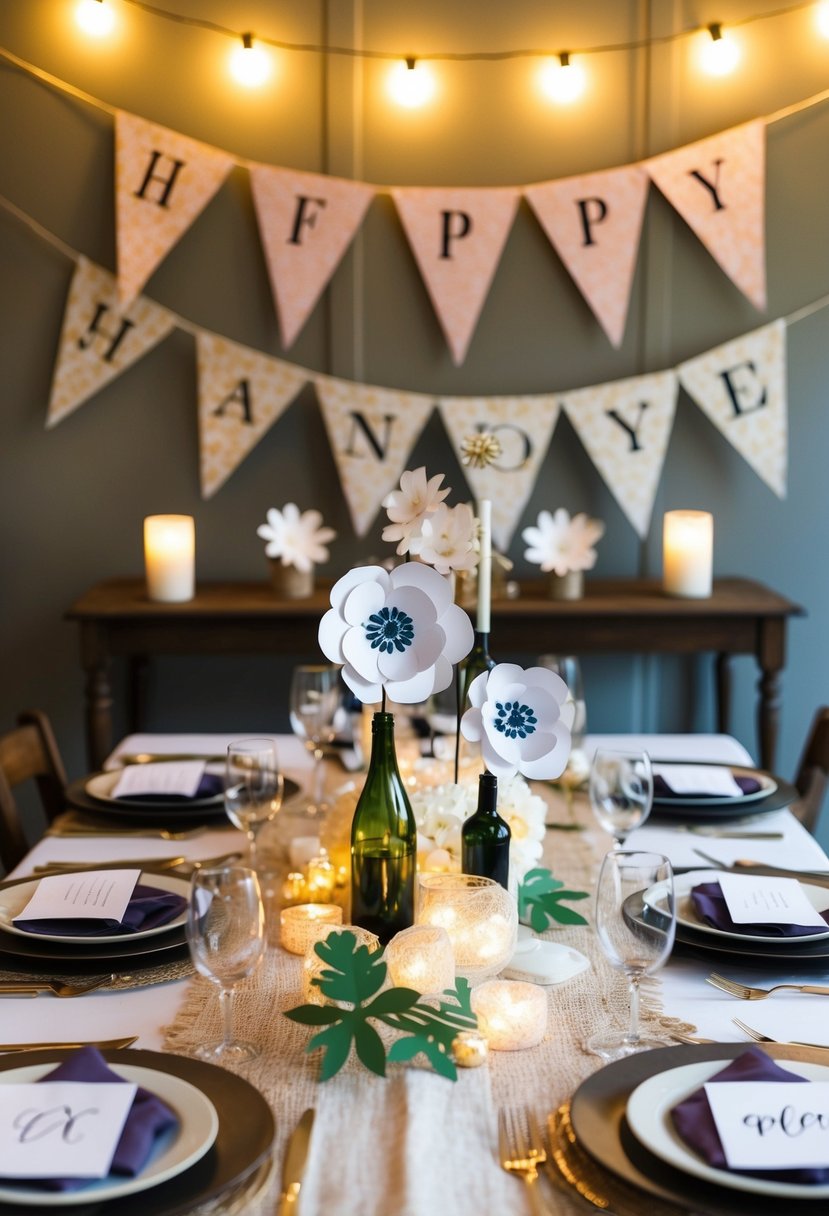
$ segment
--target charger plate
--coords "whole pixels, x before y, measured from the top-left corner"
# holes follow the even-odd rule
[[[103,799],[91,796],[87,791],[90,776],[71,782],[65,790],[65,800],[69,806],[96,816],[121,820],[139,821],[145,825],[171,826],[181,820],[193,826],[197,823],[216,821],[227,822],[222,796],[214,800],[183,800],[143,802],[118,799]],[[300,792],[300,786],[290,778],[284,777],[283,807]],[[103,776],[113,782],[118,773],[107,772],[103,774],[94,774],[90,777]]]

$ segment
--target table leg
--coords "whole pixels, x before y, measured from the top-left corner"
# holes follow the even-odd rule
[[[85,689],[86,736],[88,759],[91,769],[98,770],[112,749],[112,690],[110,678],[110,656],[102,633],[96,626],[84,624],[81,630],[81,663],[86,676]]]
[[[725,734],[729,733],[729,726],[731,719],[731,655],[726,652],[719,652],[716,658],[716,670],[717,727],[718,733]]]
[[[130,733],[140,732],[143,728],[146,721],[146,714],[148,687],[149,659],[147,655],[132,655],[128,661],[127,678],[127,701],[129,709],[129,727]]]
[[[780,701],[780,689],[779,676],[785,661],[785,622],[775,619],[768,619],[762,622],[758,643],[757,658],[761,673],[758,682],[757,724],[761,767],[774,772],[774,767],[779,725]]]

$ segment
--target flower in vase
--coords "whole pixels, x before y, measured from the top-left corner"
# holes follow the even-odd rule
[[[401,556],[409,552],[412,538],[419,536],[423,520],[433,513],[450,492],[449,488],[440,489],[444,474],[439,474],[427,479],[425,467],[421,466],[417,469],[404,471],[401,477],[399,489],[391,492],[385,499],[383,503],[391,523],[383,529],[382,539],[391,542],[398,541],[397,554]]]
[[[530,547],[525,552],[526,559],[540,566],[543,572],[553,571],[561,577],[571,571],[582,571],[592,569],[596,560],[595,543],[604,535],[605,527],[602,521],[592,519],[582,513],[571,518],[565,508],[559,508],[554,515],[544,509],[539,513],[537,524],[523,529],[522,536]]]
[[[498,664],[491,671],[481,673],[471,684],[468,695],[471,706],[461,720],[461,732],[470,742],[480,742],[484,762],[488,770],[498,777],[511,777],[519,772],[529,779],[552,779],[560,776],[566,765],[570,748],[570,731],[574,709],[573,703],[565,704],[569,690],[563,680],[549,669],[538,667],[524,669],[515,664]]]
[[[477,564],[479,556],[477,533],[477,522],[470,506],[464,503],[451,508],[442,502],[434,512],[421,520],[419,534],[410,539],[410,552],[424,562],[432,566],[443,576],[453,571],[472,571]]]
[[[319,644],[328,660],[343,665],[343,680],[363,702],[379,702],[384,689],[392,700],[407,704],[420,702],[451,685],[454,665],[468,654],[475,638],[468,615],[453,602],[449,581],[430,567],[419,562],[409,562],[388,571],[379,566],[356,567],[343,576],[331,589],[331,607],[320,621]]]
[[[316,510],[309,510],[301,513],[295,503],[286,503],[281,512],[273,507],[267,511],[267,522],[257,527],[257,535],[268,542],[265,551],[269,558],[280,558],[283,566],[294,566],[298,571],[309,572],[313,565],[329,560],[329,552],[325,545],[336,537],[336,532],[329,527],[322,526],[322,514]]]

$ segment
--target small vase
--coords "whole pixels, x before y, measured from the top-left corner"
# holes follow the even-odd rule
[[[561,576],[552,571],[549,576],[548,591],[548,597],[554,600],[577,600],[583,597],[584,591],[584,572],[576,569]]]
[[[310,597],[314,590],[314,570],[313,566],[307,571],[301,571],[293,566],[286,566],[278,559],[269,559],[272,587],[275,594],[284,599],[298,599]]]

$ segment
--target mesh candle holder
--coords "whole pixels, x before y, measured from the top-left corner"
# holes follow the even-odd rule
[[[453,987],[455,982],[455,960],[451,941],[445,929],[432,925],[414,925],[396,934],[387,945],[385,955],[390,979],[393,986],[413,989],[422,995],[438,995]]]
[[[544,989],[531,983],[502,980],[490,980],[476,989],[472,996],[472,1007],[478,1018],[480,1031],[485,1035],[490,1049],[494,1051],[521,1050],[536,1046],[544,1038],[547,1022],[547,996]]]
[[[517,905],[512,896],[497,882],[480,876],[463,874],[430,874],[419,877],[419,905],[415,923],[443,928],[449,935],[454,955],[456,972],[474,985],[500,971],[512,957],[517,939]]]
[[[290,952],[299,955],[305,955],[308,946],[319,940],[319,930],[339,927],[342,922],[342,908],[334,904],[319,904],[307,903],[281,909],[280,918],[280,940],[284,948]]]
[[[317,942],[324,940],[332,933],[348,931],[356,937],[358,946],[366,945],[371,954],[381,948],[379,938],[368,930],[349,924],[319,924],[317,937],[307,947],[303,964],[303,998],[305,1003],[320,1005],[331,1004],[340,1005],[341,1002],[328,1000],[314,982],[327,968],[327,964],[319,957],[314,948]]]

